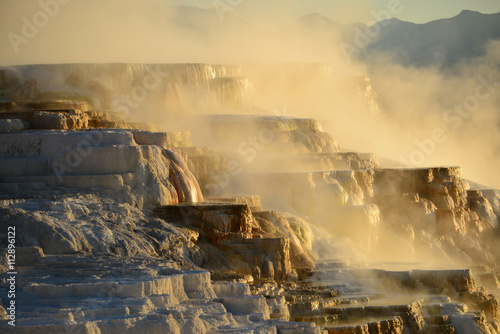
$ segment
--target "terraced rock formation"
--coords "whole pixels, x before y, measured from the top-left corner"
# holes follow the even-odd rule
[[[459,167],[386,168],[373,153],[345,152],[316,120],[282,116],[233,115],[175,116],[176,123],[162,124],[177,131],[166,131],[159,125],[132,121],[123,113],[101,111],[97,104],[112,105],[112,97],[150,76],[150,67],[120,65],[42,66],[39,73],[60,73],[69,85],[100,90],[91,98],[83,94],[43,91],[43,83],[28,80],[3,91],[0,106],[0,266],[1,330],[23,333],[417,333],[495,333],[499,332],[498,227],[500,196],[496,189],[471,189]],[[161,78],[165,85],[169,103],[182,105],[182,93],[209,96],[216,91],[223,104],[239,108],[246,95],[235,95],[234,90],[248,91],[251,81],[221,79],[236,76],[243,68],[199,65],[162,66],[170,74]],[[16,271],[15,320],[9,309],[12,269]],[[15,228],[15,264],[8,257],[8,228]],[[256,82],[264,78],[248,66],[246,74]],[[35,67],[27,66],[16,71],[24,79]],[[117,91],[105,90],[109,85]]]

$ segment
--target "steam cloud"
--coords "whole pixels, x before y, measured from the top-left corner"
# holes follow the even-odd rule
[[[422,166],[441,164],[463,166],[466,177],[491,186],[500,187],[500,177],[496,172],[500,166],[497,152],[500,145],[498,110],[500,105],[499,69],[500,57],[500,42],[491,42],[487,54],[471,63],[463,63],[451,69],[444,70],[440,67],[410,68],[394,64],[391,59],[377,59],[374,67],[346,58],[340,47],[342,38],[338,32],[313,26],[307,31],[293,22],[298,18],[300,8],[283,1],[266,3],[266,12],[247,1],[233,1],[222,11],[216,7],[205,11],[171,6],[165,1],[111,0],[107,1],[51,0],[29,1],[1,0],[0,4],[1,12],[0,29],[3,33],[0,57],[2,66],[43,63],[170,63],[183,62],[230,64],[261,62],[325,63],[330,66],[333,80],[327,85],[314,85],[318,77],[298,78],[281,93],[272,78],[266,85],[275,92],[264,97],[256,95],[253,103],[264,110],[286,107],[291,115],[318,118],[343,148],[372,152],[400,163]],[[349,90],[345,75],[366,75],[371,78],[382,111],[380,117],[374,118],[361,109],[357,93]],[[371,11],[368,5],[364,8],[342,5],[340,9],[354,19],[368,19]],[[155,115],[161,121],[161,107]]]

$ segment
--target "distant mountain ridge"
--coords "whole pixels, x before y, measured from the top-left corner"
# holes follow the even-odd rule
[[[292,38],[298,34],[321,43],[338,43],[339,39],[349,58],[358,59],[372,64],[379,59],[388,57],[393,61],[402,65],[423,66],[432,64],[444,67],[450,67],[463,61],[467,61],[485,54],[488,43],[493,40],[500,40],[500,13],[484,14],[469,10],[465,10],[455,17],[437,20],[422,24],[408,22],[393,18],[378,22],[376,27],[370,26],[360,23],[342,25],[319,13],[315,12],[300,17],[283,30],[283,35]],[[215,9],[203,9],[196,7],[176,6],[170,19],[172,23],[181,29],[189,31],[195,35],[205,36],[210,33],[216,35],[235,28],[244,31],[250,31],[253,27],[253,23],[241,19],[236,12],[231,11],[223,12],[223,21]]]
[[[394,60],[404,65],[421,66],[438,63],[448,67],[465,60],[480,56],[485,53],[488,42],[500,38],[500,13],[494,14],[483,14],[476,12],[464,10],[459,15],[449,19],[443,19],[423,24],[415,24],[393,19],[389,23],[382,27],[379,37],[367,46],[363,54],[365,58],[374,53],[392,55]]]
[[[445,67],[454,65],[462,61],[483,55],[489,42],[493,40],[500,40],[500,13],[492,14],[484,14],[468,10],[465,10],[455,17],[433,21],[423,24],[418,24],[407,22],[394,18],[378,22],[376,27],[358,23],[346,25],[339,25],[327,18],[317,13],[306,15],[297,20],[297,24],[302,25],[305,31],[311,32],[312,27],[328,27],[342,36],[342,46],[346,54],[371,63],[379,55],[390,57],[394,61],[405,65],[422,66],[433,64],[440,64]],[[328,19],[331,23],[327,25]]]

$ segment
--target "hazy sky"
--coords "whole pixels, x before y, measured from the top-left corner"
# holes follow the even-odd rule
[[[213,7],[218,3],[224,3],[235,4],[233,14],[243,16],[249,12],[257,11],[263,14],[267,11],[262,9],[270,5],[274,8],[283,6],[283,13],[295,16],[316,12],[328,17],[339,23],[363,22],[367,23],[374,20],[373,11],[388,9],[391,3],[398,4],[400,11],[394,17],[406,21],[422,23],[442,18],[457,16],[462,10],[467,9],[484,13],[495,13],[500,12],[500,0],[397,0],[271,0],[155,0],[180,5],[198,6],[205,8]]]
[[[248,22],[255,30],[246,35],[270,56],[272,47],[278,48],[276,52],[287,57],[295,55],[291,50],[279,50],[277,43],[266,43],[255,31],[269,38],[273,29],[281,30],[303,15],[317,12],[341,24],[356,22],[369,23],[394,17],[410,22],[423,22],[456,16],[465,9],[487,13],[500,12],[500,0],[265,0],[0,0],[0,65],[24,64],[38,62],[104,62],[109,61],[146,62],[227,61],[232,58],[228,52],[253,53],[259,48],[248,42],[249,50],[233,47],[225,48],[226,44],[242,40],[241,35],[230,29],[223,29],[225,17],[235,18],[226,22]],[[189,25],[171,25],[169,18],[171,11],[170,5],[186,5],[219,10],[220,21],[214,16],[216,26],[223,30],[210,36],[213,40],[191,33]],[[226,11],[220,16],[220,8]],[[310,49],[306,49],[311,53],[318,54]],[[203,14],[199,19],[204,21]]]

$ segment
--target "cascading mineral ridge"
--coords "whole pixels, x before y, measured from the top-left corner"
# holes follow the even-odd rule
[[[71,333],[223,333],[497,333],[500,314],[496,295],[500,286],[498,276],[498,217],[500,201],[498,190],[471,187],[458,167],[394,168],[374,154],[345,151],[315,118],[254,114],[256,96],[267,93],[270,77],[291,85],[288,79],[309,77],[331,89],[331,68],[322,64],[254,64],[236,65],[188,64],[64,64],[60,65],[29,65],[0,70],[4,77],[12,77],[0,103],[0,229],[15,227],[17,260],[16,333]],[[8,257],[1,257],[0,330],[8,330]],[[351,79],[369,102],[376,104],[368,79]],[[133,99],[138,90],[146,92],[144,100]],[[0,248],[7,249],[7,238],[0,238]],[[136,119],[138,109],[145,110],[142,119]]]

